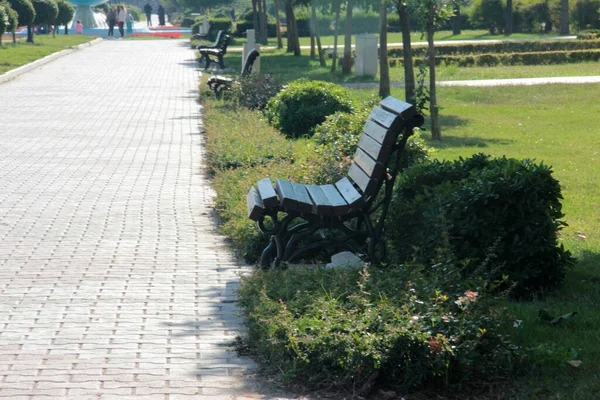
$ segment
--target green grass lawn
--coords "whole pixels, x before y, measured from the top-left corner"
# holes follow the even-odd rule
[[[27,64],[54,53],[94,40],[95,37],[79,35],[65,35],[59,34],[54,38],[50,35],[38,35],[34,37],[35,44],[26,43],[22,40],[17,41],[17,45],[13,47],[12,42],[7,42],[3,41],[3,46],[0,47],[0,74]]]

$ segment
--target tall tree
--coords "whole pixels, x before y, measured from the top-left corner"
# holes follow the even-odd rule
[[[448,20],[452,14],[452,10],[447,9],[447,3],[443,0],[419,0],[421,1],[411,3],[415,15],[421,26],[425,28],[428,45],[429,85],[429,96],[432,139],[437,140],[442,140],[441,129],[439,122],[439,106],[437,102],[436,83],[436,71],[434,35],[437,27],[440,22]]]
[[[275,13],[276,33],[277,41],[277,46],[278,50],[283,48],[282,37],[280,30],[280,23],[281,23],[280,19],[279,0],[272,0],[274,1]]]
[[[33,33],[32,24],[35,17],[35,10],[33,5],[30,0],[9,0],[12,9],[18,13],[18,26],[27,26],[27,43],[34,43],[33,37]]]
[[[401,25],[402,32],[403,54],[403,59],[405,87],[405,100],[414,105],[416,101],[415,92],[415,78],[412,54],[410,25],[409,21],[407,5],[404,0],[400,0],[396,2],[396,6],[399,16],[399,21]]]
[[[380,0],[380,36],[379,59],[380,78],[379,87],[379,97],[384,98],[390,95],[390,82],[388,58],[387,45],[387,0]]]
[[[316,44],[315,37],[316,23],[317,25],[316,18],[316,11],[314,3],[314,1],[311,1],[310,8],[310,25],[309,23],[310,29],[310,53],[309,57],[313,60],[316,56]]]
[[[293,52],[295,56],[300,56],[301,54],[299,39],[296,21],[294,10],[293,0],[285,0],[285,9],[287,24],[287,33],[288,37],[287,44],[287,52]]]
[[[352,9],[354,8],[355,0],[347,0],[346,11],[346,17],[344,31],[345,29],[344,44],[344,53],[342,63],[342,73],[347,74],[351,73],[352,63]]]
[[[338,47],[338,29],[339,25],[342,0],[333,0],[332,4],[333,10],[334,8],[335,17],[333,25],[334,33],[334,41],[331,71],[335,72],[337,67],[338,55],[337,49]]]
[[[569,35],[570,31],[570,26],[569,28],[570,23],[569,18],[569,1],[567,0],[561,0],[560,3],[560,35]]]
[[[506,0],[505,17],[505,21],[504,36],[508,36],[512,34],[513,20],[513,1],[511,0]]]
[[[259,34],[261,44],[266,45],[268,44],[267,18],[267,9],[266,0],[262,0],[262,4],[260,16],[260,36]]]
[[[18,20],[19,16],[17,12],[13,9],[11,8],[9,3],[7,2],[6,1],[7,6],[6,10],[8,15],[7,26],[7,31],[11,33],[12,35],[12,42],[13,46],[16,46],[16,32],[15,32],[18,26]]]
[[[55,22],[57,27],[64,24],[64,33],[68,36],[68,27],[69,23],[73,20],[74,12],[74,8],[72,4],[66,0],[58,0],[56,1],[58,8],[58,14],[57,18]]]
[[[325,68],[326,62],[324,52],[321,42],[320,30],[316,13],[316,8],[315,3],[317,2],[313,0],[311,7],[311,20],[314,21],[313,29],[315,33],[315,36],[317,44],[317,49],[319,58],[320,66]]]

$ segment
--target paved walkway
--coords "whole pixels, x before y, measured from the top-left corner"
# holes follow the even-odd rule
[[[233,301],[239,273],[248,269],[238,264],[222,238],[216,233],[211,204],[213,194],[201,169],[203,158],[199,125],[201,112],[197,100],[197,64],[185,41],[105,41],[56,60],[0,86],[0,398],[45,399],[234,399],[263,398],[261,389],[245,377],[257,367],[250,359],[239,357],[229,347],[241,328]]]

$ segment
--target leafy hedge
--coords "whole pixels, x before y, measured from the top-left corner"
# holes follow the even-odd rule
[[[288,137],[298,137],[312,134],[313,129],[319,124],[325,121],[327,116],[339,111],[350,112],[353,106],[349,91],[338,85],[329,82],[300,79],[289,84],[277,95],[270,100],[265,108],[265,114],[271,124]]]
[[[508,65],[546,65],[587,62],[595,62],[600,60],[600,49],[594,50],[565,51],[547,52],[523,53],[497,54],[487,54],[456,56],[436,56],[436,65],[456,65],[460,67]],[[389,59],[389,65],[393,67],[402,66],[403,60],[401,57],[396,59]],[[424,58],[416,58],[412,60],[416,66],[428,64],[428,60]]]
[[[565,223],[560,220],[563,216],[560,202],[562,198],[559,182],[553,178],[551,168],[541,163],[537,164],[531,160],[520,161],[503,157],[494,159],[482,154],[452,162],[435,161],[410,168],[399,177],[390,213],[388,230],[398,262],[415,259],[424,264],[439,257],[439,248],[447,245],[451,254],[442,257],[452,257],[466,262],[459,279],[483,276],[491,282],[507,280],[499,288],[511,291],[513,295],[520,296],[556,288],[563,282],[566,269],[572,262],[571,254],[558,243],[558,233]]]
[[[436,46],[436,56],[455,55],[469,55],[490,54],[513,53],[547,52],[568,51],[596,49],[600,49],[600,40],[580,40],[576,41],[559,40],[555,41],[529,41],[489,43],[455,44],[445,44]],[[426,57],[428,47],[419,46],[412,47],[414,57]],[[388,50],[388,57],[393,58],[403,57],[402,48],[392,48]]]
[[[491,377],[506,376],[515,370],[521,351],[510,343],[501,332],[508,319],[502,310],[493,310],[476,287],[465,285],[446,285],[442,277],[427,277],[407,264],[403,267],[352,269],[291,268],[287,270],[256,271],[252,276],[243,278],[239,296],[239,304],[245,317],[249,336],[246,344],[263,361],[287,379],[313,386],[332,385],[364,396],[381,384],[393,384],[402,391],[429,384],[438,388],[477,379],[480,384]]]

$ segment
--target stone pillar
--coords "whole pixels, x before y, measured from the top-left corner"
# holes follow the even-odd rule
[[[242,64],[241,70],[243,71],[245,61],[250,51],[251,50],[256,48],[255,31],[254,29],[248,29],[246,32],[247,38],[247,42],[243,45]],[[254,68],[256,68],[258,64],[254,63]],[[259,72],[259,68],[258,71],[256,72]]]
[[[375,76],[378,71],[378,39],[376,35],[368,34],[355,35],[356,48],[355,71],[356,76]]]

